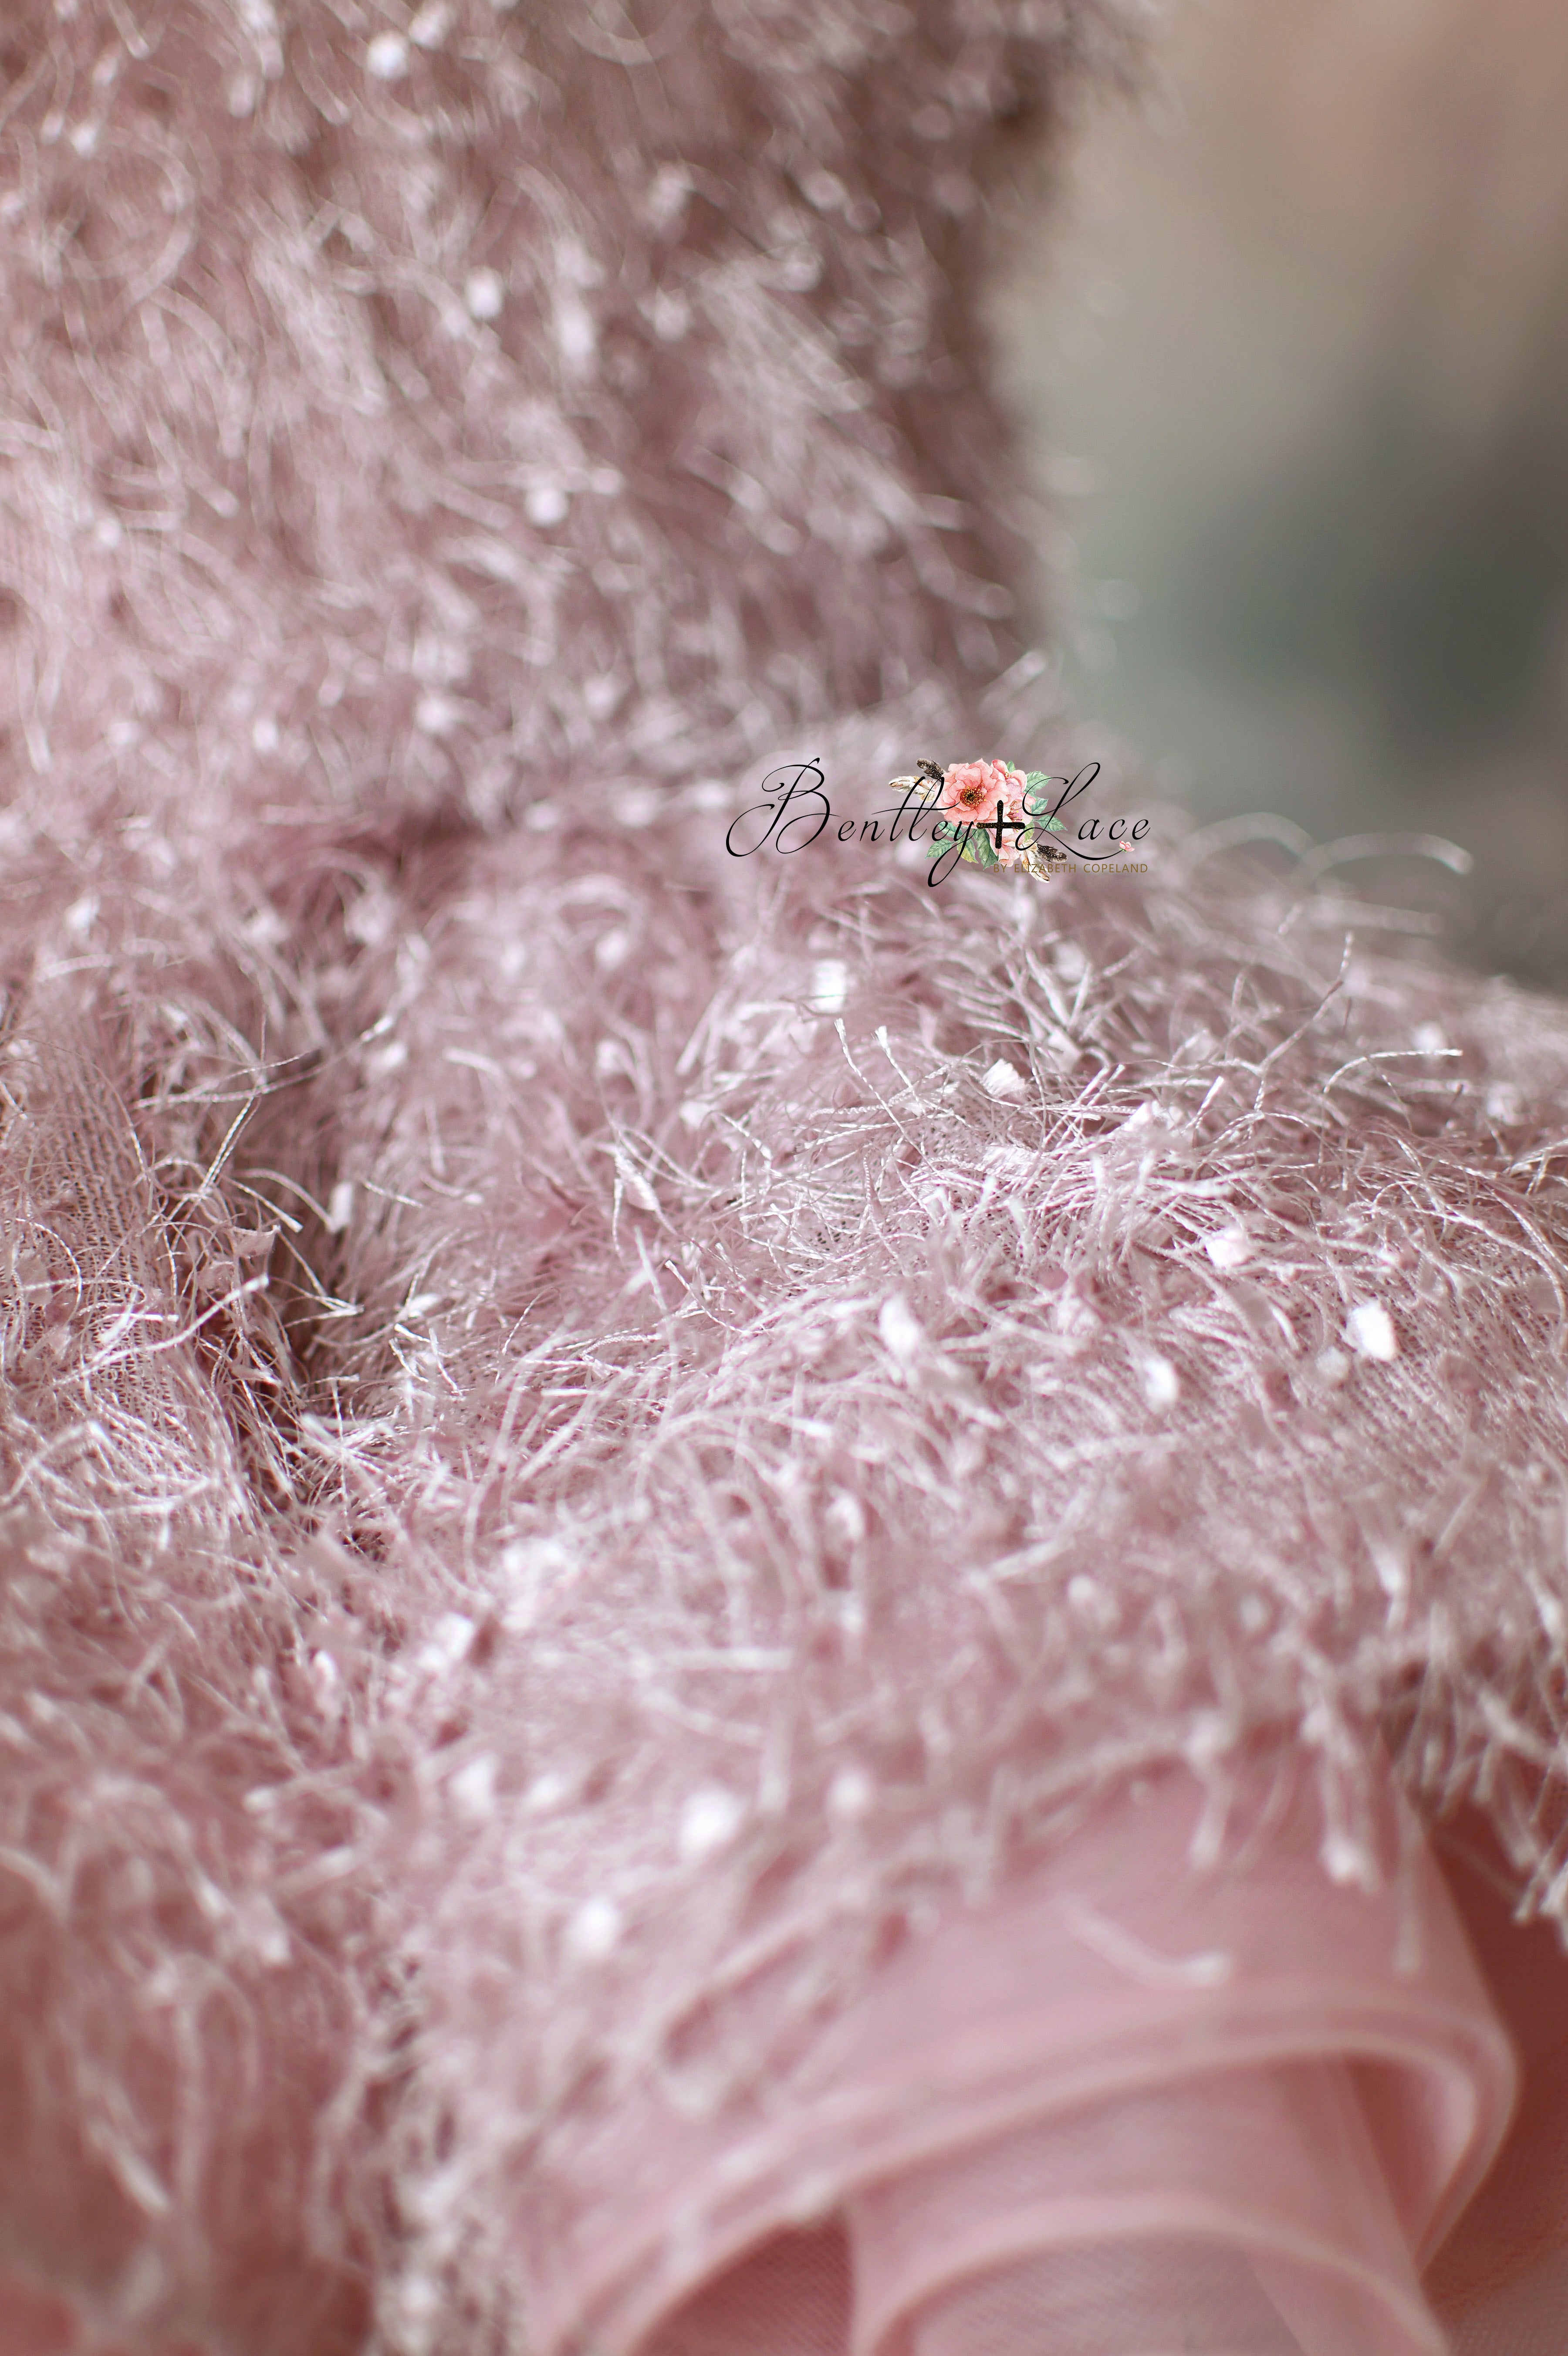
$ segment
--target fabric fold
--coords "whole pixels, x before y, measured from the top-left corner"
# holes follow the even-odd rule
[[[1114,2356],[1124,2348],[1155,2346],[1180,2320],[1171,2345],[1232,2349],[1237,2316],[1250,2315],[1249,2344],[1264,2318],[1273,2325],[1263,2345],[1329,2356],[1354,2346],[1382,2356],[1441,2355],[1442,2340],[1430,2320],[1350,2070],[1341,2062],[1309,2062],[1213,2072],[1147,2094],[1125,2092],[884,2180],[852,2204],[857,2292],[855,2356],[969,2356],[978,2346],[1070,2348],[1072,2356]]]
[[[782,2065],[776,2029],[791,2000],[784,1965],[713,2007],[700,2032],[714,2054],[741,2055],[770,2028],[770,2065],[705,2117],[680,2116],[651,2081],[566,2123],[550,2148],[554,2199],[519,2209],[544,2356],[592,2346],[611,2356],[689,2356],[723,2343],[763,2356],[1441,2356],[1445,2341],[1421,2292],[1419,2271],[1489,2166],[1514,2102],[1514,2061],[1441,1877],[1378,1768],[1369,1805],[1372,1890],[1326,1877],[1318,1796],[1299,1764],[1254,1759],[1233,1799],[1225,1862],[1200,1870],[1190,1860],[1201,1803],[1190,1780],[1172,1772],[1104,1801],[1045,1858],[1019,1868],[988,1897],[894,1947],[859,1998],[827,2025],[804,2020]]]

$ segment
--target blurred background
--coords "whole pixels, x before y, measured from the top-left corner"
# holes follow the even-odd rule
[[[1070,566],[1069,681],[1080,712],[1129,739],[1165,782],[1206,819],[1268,809],[1320,839],[1392,828],[1442,833],[1474,853],[1465,953],[1484,968],[1568,987],[1568,0],[1177,0],[1160,44],[1160,79],[1141,102],[1103,98],[1080,123],[1049,217],[1017,237],[996,285],[994,322],[1006,381],[1065,537],[1042,552],[1042,592]]]

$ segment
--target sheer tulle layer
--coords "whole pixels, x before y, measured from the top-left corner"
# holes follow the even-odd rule
[[[1557,1928],[1548,1921],[1521,1925],[1504,1874],[1481,1826],[1471,1820],[1445,1859],[1445,1872],[1477,1956],[1516,2047],[1520,2068],[1520,2100],[1508,2137],[1494,2167],[1429,2273],[1428,2293],[1450,2334],[1455,2356],[1560,2356],[1568,2342],[1568,1969]]]
[[[521,2204],[540,2347],[686,2356],[741,2346],[752,2356],[1145,2356],[1179,2349],[1220,2356],[1437,2356],[1445,2343],[1420,2289],[1419,2268],[1473,2192],[1501,2141],[1513,2097],[1513,2062],[1445,1883],[1385,1790],[1376,1800],[1387,1878],[1376,1893],[1328,1883],[1319,1860],[1320,1816],[1303,1780],[1259,1767],[1231,1809],[1227,1867],[1199,1873],[1189,1860],[1199,1810],[1192,1784],[1176,1774],[1104,1805],[1044,1862],[1020,1870],[991,1898],[895,1949],[867,1995],[827,2028],[802,2022],[777,2065],[789,1976],[779,1969],[713,2009],[703,2028],[714,2051],[756,2045],[771,2028],[774,2062],[746,2098],[706,2117],[684,2116],[650,2084],[578,2116],[553,2148],[553,2198]]]

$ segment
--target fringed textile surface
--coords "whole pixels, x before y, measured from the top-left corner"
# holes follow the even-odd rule
[[[1502,2133],[1514,2066],[1418,1827],[1469,1813],[1481,1944],[1488,1844],[1534,1912],[1568,1915],[1560,1819],[1568,1612],[1563,1253],[1568,1013],[1436,965],[1400,913],[1341,897],[1314,864],[1159,825],[1150,875],[1077,886],[964,872],[938,888],[887,843],[730,859],[723,832],[773,758],[812,755],[858,812],[918,753],[1079,757],[1008,621],[1023,552],[973,352],[978,187],[1082,65],[1125,66],[1127,15],[999,0],[565,10],[91,0],[12,11],[0,56],[4,1089],[0,1939],[0,2350],[285,2354],[752,2349],[763,2356],[1139,2351],[1179,2311],[1188,2347],[1409,2355],[1443,2345],[1416,2278]],[[1530,2230],[1480,2201],[1433,2280],[1468,2355],[1567,2216],[1536,2147]],[[1531,2125],[1552,2064],[1527,2051]]]

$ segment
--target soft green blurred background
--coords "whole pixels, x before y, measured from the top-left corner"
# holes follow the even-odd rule
[[[1480,965],[1568,987],[1568,0],[1177,0],[1158,47],[1161,77],[1143,103],[1103,99],[1080,125],[1050,216],[1018,240],[997,283],[994,313],[1005,377],[1066,541],[1043,548],[1046,595],[1070,573],[1069,678],[1080,712],[1123,735],[1205,817],[1271,809],[1322,838],[1386,829],[1433,830],[1462,843],[1477,859],[1463,948]]]

